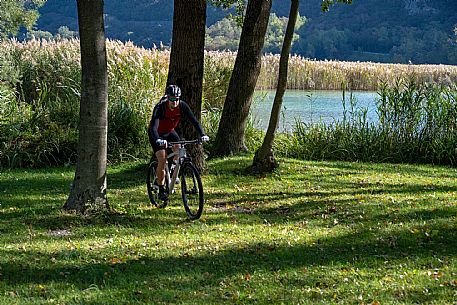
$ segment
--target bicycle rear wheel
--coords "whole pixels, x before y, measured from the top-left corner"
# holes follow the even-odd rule
[[[203,210],[204,198],[203,188],[200,175],[198,171],[193,164],[189,162],[185,162],[182,166],[180,170],[181,184],[182,197],[184,206],[187,214],[190,219],[193,220],[200,218]]]
[[[165,208],[168,203],[168,199],[167,201],[163,201],[158,198],[159,192],[159,187],[157,181],[156,169],[158,164],[158,162],[156,161],[152,161],[149,165],[147,175],[147,186],[148,196],[151,203],[157,207],[161,208]],[[165,189],[168,193],[168,185],[169,184],[165,183]]]

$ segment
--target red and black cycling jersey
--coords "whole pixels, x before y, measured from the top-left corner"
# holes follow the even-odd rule
[[[163,97],[158,104],[154,107],[152,117],[150,122],[148,130],[150,136],[155,140],[159,139],[163,135],[168,134],[176,128],[180,121],[182,116],[183,116],[191,122],[197,130],[202,137],[205,134],[202,128],[197,119],[196,119],[187,103],[181,100],[176,108],[172,109],[167,105],[168,101],[167,97]]]

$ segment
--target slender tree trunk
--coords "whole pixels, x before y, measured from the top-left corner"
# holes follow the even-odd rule
[[[106,52],[103,13],[104,0],[77,0],[79,26],[82,73],[82,80],[80,106],[80,119],[78,153],[77,165],[74,179],[69,196],[63,208],[67,210],[74,210],[79,213],[86,214],[94,210],[109,208],[106,194],[107,188],[106,172],[107,150],[107,103],[108,97],[107,93],[108,87]]]
[[[272,1],[270,0],[249,0],[246,11],[245,19],[243,24],[238,51],[227,94],[220,123],[215,141],[213,154],[216,156],[225,156],[237,153],[246,150],[244,140],[245,130],[253,93],[260,72],[262,51],[266,31],[270,14]]]
[[[167,84],[177,84],[182,90],[182,99],[188,103],[196,118],[200,121],[201,116],[204,56],[205,29],[206,15],[206,0],[174,0],[173,33],[172,43]],[[178,132],[180,136],[188,140],[195,139],[200,136],[191,123],[186,120],[182,120],[179,127]],[[196,165],[201,171],[205,166],[205,161],[202,146],[189,146],[188,150]]]
[[[283,98],[287,86],[288,66],[289,56],[296,22],[298,14],[299,0],[291,0],[291,4],[289,18],[286,30],[280,57],[278,81],[276,92],[267,131],[262,145],[255,154],[252,167],[251,168],[252,172],[259,173],[270,172],[279,165],[274,156],[272,149],[274,139],[276,130],[277,130]]]

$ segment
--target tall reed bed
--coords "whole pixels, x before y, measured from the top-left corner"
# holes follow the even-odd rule
[[[79,40],[47,41],[32,40],[24,43],[3,40],[0,45],[0,167],[41,166],[70,163],[75,162],[78,130],[80,87],[81,78]],[[108,152],[110,161],[149,156],[150,152],[146,129],[153,105],[162,95],[166,83],[169,55],[169,51],[139,48],[130,43],[107,41],[109,88],[109,101]],[[380,92],[387,96],[385,104],[399,115],[401,111],[409,111],[406,106],[400,109],[394,108],[404,95],[399,86],[395,89],[394,79],[413,75],[416,84],[435,83],[444,84],[455,83],[457,79],[457,67],[447,66],[427,66],[397,65],[306,60],[292,55],[291,60],[288,87],[295,89],[338,89],[348,86],[353,90],[376,90],[381,83]],[[204,123],[210,134],[216,135],[220,113],[224,102],[236,54],[232,52],[205,52],[205,61],[203,94],[204,100]],[[263,57],[263,65],[258,84],[258,89],[275,88],[279,56],[267,55]],[[455,98],[455,91],[433,95],[430,90],[421,89],[421,101],[436,99],[434,108],[424,112],[428,119],[443,111],[451,113],[453,102],[448,102],[450,108],[444,108],[445,102]],[[436,132],[429,129],[422,134],[423,139],[441,139],[448,129],[435,122],[431,124],[421,121],[425,125],[435,126]],[[248,147],[256,148],[262,140],[262,133],[255,130],[252,124],[248,127],[246,140]],[[315,132],[316,137],[324,137],[318,131],[331,130],[331,126],[304,126],[297,124],[297,139],[301,130]],[[385,111],[387,125],[393,128],[402,122],[393,121],[391,109]],[[312,148],[313,159],[318,152]],[[445,145],[441,141],[434,146]],[[398,90],[394,95],[390,90]],[[296,156],[311,155],[302,153]]]
[[[2,117],[0,119],[0,167],[45,166],[75,162],[78,130],[80,89],[81,78],[79,44],[79,40],[49,41],[32,40],[25,43],[14,41],[2,42],[0,46],[2,69],[7,66],[18,74],[11,77],[2,73],[0,97]],[[152,109],[152,104],[161,96],[166,81],[169,54],[165,51],[151,50],[136,47],[130,43],[122,43],[118,41],[107,41],[109,88],[109,126],[108,139],[110,160],[121,160],[125,158],[137,157],[150,154],[150,150],[146,132],[146,128]]]
[[[0,165],[12,167],[19,166],[40,166],[52,164],[60,164],[74,160],[77,140],[78,106],[80,88],[79,55],[79,44],[74,40],[61,43],[34,40],[24,44],[14,41],[1,43],[0,52],[8,52],[1,63],[17,72],[13,79],[4,74],[1,80],[3,87],[8,87],[12,93],[8,96],[2,95],[1,99],[8,102],[2,105],[8,107],[8,114],[0,118]]]
[[[394,85],[390,86],[383,82],[378,91],[377,110],[378,122],[367,121],[367,109],[358,108],[355,100],[351,97],[342,101],[345,107],[343,120],[329,124],[320,123],[308,124],[297,120],[293,133],[280,135],[281,140],[275,148],[279,155],[294,157],[302,159],[325,160],[343,160],[354,161],[427,163],[457,166],[457,84],[450,87],[441,85],[417,83],[414,79],[397,79]]]
[[[306,59],[296,55],[290,57],[289,64],[288,83],[287,87],[290,89],[298,89],[303,90],[307,89],[324,90],[342,90],[348,87],[353,90],[376,91],[381,83],[387,82],[390,85],[394,85],[395,78],[409,78],[413,77],[417,83],[432,83],[449,85],[457,82],[457,66],[443,65],[420,65],[388,64],[365,62],[321,61]],[[276,87],[279,68],[279,55],[268,55],[263,57],[261,73],[257,85],[258,89],[273,89]]]
[[[139,48],[130,43],[124,43],[117,41],[109,41],[107,45],[108,57],[109,88],[108,135],[109,159],[114,160],[120,160],[147,156],[151,154],[146,130],[152,111],[153,105],[163,94],[167,77],[169,52],[150,49]]]
[[[294,55],[289,58],[289,67],[287,89],[307,90],[311,89],[320,90],[342,90],[346,88],[353,90],[376,91],[379,85],[386,82],[390,85],[395,85],[396,78],[413,78],[418,83],[440,84],[449,85],[457,82],[457,66],[445,65],[423,65],[401,64],[392,64],[365,62],[323,61],[309,59]],[[279,55],[267,54],[262,57],[262,66],[257,85],[257,90],[276,89],[279,68]],[[231,72],[236,58],[236,52],[222,52],[212,51],[206,53],[207,61],[205,67],[208,71]],[[205,75],[211,77],[209,73]]]

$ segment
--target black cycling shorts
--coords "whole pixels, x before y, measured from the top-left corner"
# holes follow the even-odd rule
[[[165,140],[168,142],[174,142],[179,141],[182,139],[180,137],[174,129],[173,131],[167,134],[160,134],[160,138]],[[149,136],[149,139],[154,152],[155,153],[158,151],[165,149],[165,147],[164,146],[160,146],[156,144],[156,140]]]

